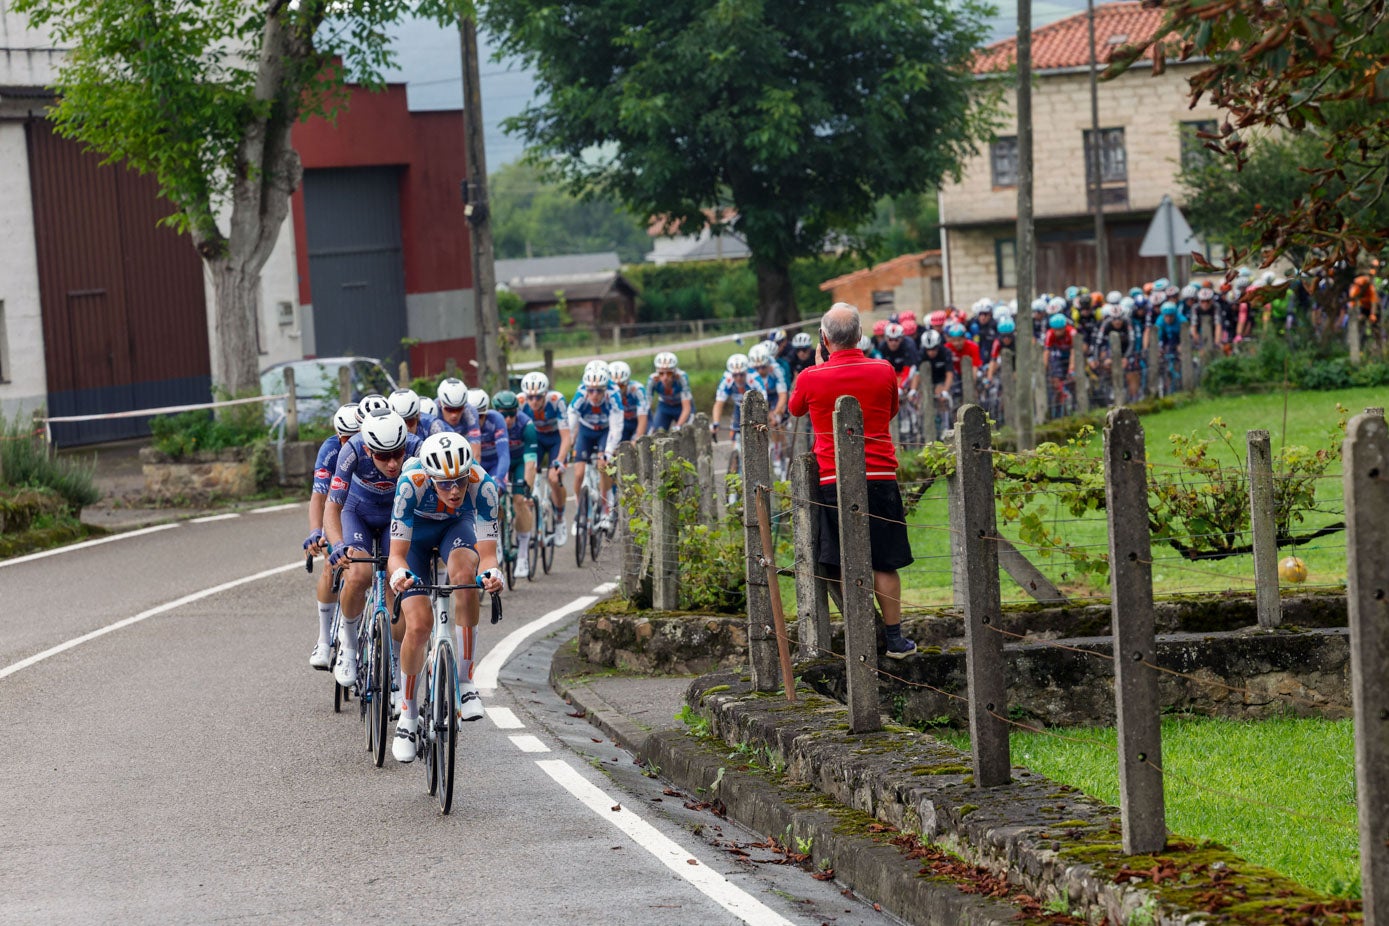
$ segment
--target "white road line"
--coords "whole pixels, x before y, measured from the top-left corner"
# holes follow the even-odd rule
[[[525,725],[509,708],[501,707],[484,708],[486,713],[498,729],[524,729]]]
[[[100,538],[0,561],[0,567],[10,566],[76,550],[174,528],[178,524],[168,523],[116,534]]]
[[[206,523],[231,519],[240,517],[239,513],[226,513],[224,514],[211,515],[198,518],[190,519],[189,523]]]
[[[522,752],[529,753],[547,753],[551,751],[540,739],[535,736],[527,734],[510,736],[509,738]]]
[[[791,922],[780,915],[694,857],[678,844],[661,833],[626,806],[613,810],[619,802],[581,776],[570,764],[562,760],[538,760],[537,765],[593,812],[609,822],[708,897],[750,926],[792,926]]]
[[[190,594],[105,626],[23,659],[0,670],[0,680],[41,661],[111,632],[219,593],[281,573],[303,568],[302,561],[277,567]]]
[[[474,673],[474,683],[484,694],[489,694],[497,688],[499,671],[516,651],[529,637],[562,620],[569,615],[590,605],[615,587],[614,583],[606,583],[593,589],[593,593],[576,599],[564,606],[547,613],[533,621],[518,628],[507,636],[478,663]]]
[[[293,509],[302,506],[304,502],[295,502],[253,509],[246,513],[255,514],[269,513]]]

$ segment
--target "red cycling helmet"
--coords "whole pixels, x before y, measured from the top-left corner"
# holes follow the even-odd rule
[[[884,337],[888,321],[884,319],[880,319],[874,323],[873,329],[873,337]]]
[[[928,322],[931,327],[937,329],[942,329],[947,322],[948,318],[947,313],[942,310],[938,310],[929,314]]]

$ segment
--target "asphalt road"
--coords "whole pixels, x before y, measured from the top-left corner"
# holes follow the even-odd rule
[[[421,766],[370,765],[356,711],[332,714],[330,676],[306,666],[316,629],[311,581],[296,554],[305,529],[305,505],[179,525],[32,559],[0,562],[0,732],[7,747],[0,751],[0,923],[362,922],[380,916],[397,922],[572,923],[885,923],[881,915],[790,866],[742,864],[712,843],[762,839],[708,814],[654,801],[665,785],[642,776],[631,758],[574,717],[544,682],[550,652],[574,631],[577,611],[518,643],[487,703],[489,718],[464,726],[454,813],[444,818],[426,792]],[[478,647],[485,655],[510,633],[612,579],[610,552],[596,568],[577,570],[569,547],[557,551],[556,573],[506,595],[506,621],[482,628]]]

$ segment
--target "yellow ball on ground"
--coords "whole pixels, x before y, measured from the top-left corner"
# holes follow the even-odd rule
[[[1308,573],[1306,564],[1299,558],[1295,556],[1287,556],[1279,562],[1279,574],[1282,581],[1287,583],[1300,584],[1306,580]]]

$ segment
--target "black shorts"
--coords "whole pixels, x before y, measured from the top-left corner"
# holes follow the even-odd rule
[[[886,572],[902,569],[913,562],[898,482],[894,480],[868,480],[869,535],[873,571]],[[817,558],[821,564],[840,566],[840,555],[837,483],[826,483],[819,486],[819,518],[820,534]]]

